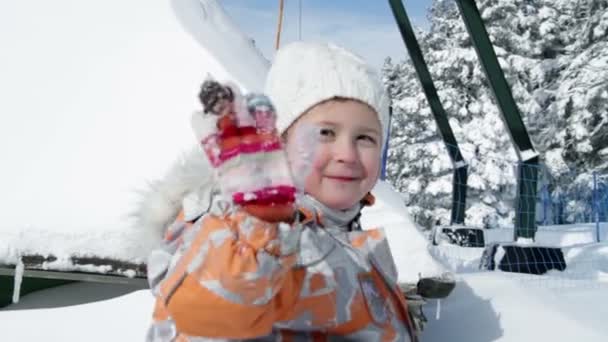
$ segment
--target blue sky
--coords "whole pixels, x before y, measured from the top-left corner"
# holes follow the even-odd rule
[[[396,60],[403,59],[407,54],[389,7],[388,0],[302,0],[302,25],[301,30],[302,40],[323,41],[332,41],[349,49],[360,55],[376,67],[380,67],[387,55]],[[266,57],[272,58],[274,51],[274,42],[277,23],[279,0],[222,0],[221,3],[229,14],[243,30],[253,38]],[[285,0],[283,28],[281,44],[299,39],[299,0]],[[426,27],[426,10],[430,5],[432,0],[416,0],[403,2],[414,25]]]

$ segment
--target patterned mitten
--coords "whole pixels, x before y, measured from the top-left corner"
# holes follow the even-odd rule
[[[241,96],[236,85],[224,85],[212,80],[208,80],[203,83],[199,97],[203,106],[203,112],[195,113],[192,119],[192,123],[196,136],[213,168],[223,195],[252,215],[269,222],[289,221],[294,217],[296,187],[291,175],[283,145],[275,127],[276,113],[273,105],[265,95],[251,94],[245,97]]]

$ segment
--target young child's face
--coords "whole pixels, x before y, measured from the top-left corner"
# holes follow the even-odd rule
[[[320,128],[319,141],[309,173],[304,182],[304,190],[322,203],[331,208],[340,210],[350,208],[361,200],[374,186],[378,178],[380,165],[382,138],[381,126],[376,113],[372,108],[360,102],[352,100],[330,100],[315,106],[297,120],[287,133],[287,144],[299,144],[303,142],[296,142],[291,133],[301,125],[314,125]]]

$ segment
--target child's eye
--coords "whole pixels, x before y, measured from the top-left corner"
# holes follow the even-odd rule
[[[376,140],[375,138],[369,135],[359,135],[357,138],[357,140],[362,140],[362,141],[370,143],[375,145],[377,141]]]
[[[335,137],[335,132],[333,129],[329,128],[321,128],[319,131],[320,138],[323,140],[327,140],[331,139]]]

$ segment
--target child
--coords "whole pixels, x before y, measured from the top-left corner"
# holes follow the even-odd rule
[[[157,299],[153,316],[154,322],[148,332],[147,341],[251,340],[258,341],[415,341],[404,298],[397,285],[397,273],[382,229],[361,230],[359,223],[360,210],[374,202],[370,192],[378,178],[388,119],[388,100],[378,76],[358,57],[335,45],[294,43],[282,48],[277,54],[268,76],[265,91],[275,105],[277,132],[283,137],[294,177],[300,177],[304,193],[297,196],[293,212],[288,218],[283,214],[273,219],[271,207],[261,216],[217,195],[198,215],[182,211],[167,231],[163,248],[152,252],[148,264],[149,282]],[[318,135],[311,141],[302,141],[304,127],[318,127]],[[302,152],[313,152],[311,164],[302,159]]]

